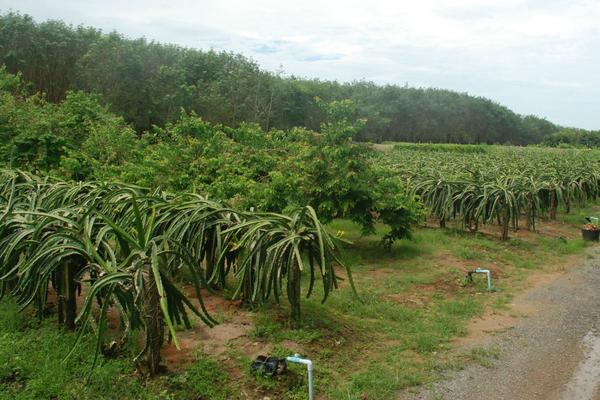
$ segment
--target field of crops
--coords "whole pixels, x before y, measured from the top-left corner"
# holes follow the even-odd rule
[[[417,195],[427,208],[431,216],[443,227],[450,221],[457,221],[462,228],[477,232],[481,224],[496,224],[500,226],[502,238],[507,239],[511,228],[516,231],[523,222],[528,230],[536,230],[536,223],[540,217],[554,219],[559,210],[568,213],[573,207],[580,206],[596,199],[600,192],[600,153],[592,150],[505,147],[498,146],[422,145],[398,144],[377,158],[376,163],[402,179],[408,189]]]
[[[190,327],[189,312],[193,313],[210,327],[216,323],[203,306],[201,288],[216,292],[224,288],[228,277],[234,277],[233,296],[248,304],[259,304],[274,296],[277,301],[286,294],[295,322],[300,318],[300,272],[304,269],[310,275],[308,297],[318,279],[323,285],[324,301],[337,284],[333,263],[336,259],[336,241],[319,222],[313,209],[306,207],[289,214],[239,212],[195,194],[176,195],[124,185],[97,183],[73,183],[41,178],[21,172],[3,171],[0,175],[0,287],[2,294],[13,296],[22,310],[34,304],[40,318],[45,315],[48,296],[57,298],[59,324],[70,330],[79,327],[79,338],[90,326],[97,336],[96,353],[113,352],[126,343],[131,331],[143,331],[146,345],[134,361],[151,376],[159,371],[165,329],[178,347],[176,326]],[[118,337],[109,337],[105,333],[109,309],[116,310],[120,319]],[[183,292],[180,285],[184,271],[188,285],[193,285],[198,303]],[[77,294],[84,294],[81,309],[77,310]]]
[[[182,329],[221,324],[224,318],[203,305],[203,300],[237,300],[236,313],[253,314],[251,343],[290,342],[307,346],[320,367],[321,388],[337,399],[340,391],[391,393],[401,387],[421,382],[431,373],[424,364],[436,365],[436,352],[456,336],[464,334],[465,321],[483,310],[475,288],[457,285],[462,273],[476,262],[504,265],[495,270],[498,285],[517,282],[514,271],[530,269],[584,249],[578,230],[579,221],[600,194],[600,155],[598,151],[490,146],[394,144],[371,153],[362,145],[379,183],[389,190],[378,201],[398,198],[391,208],[401,216],[407,198],[421,220],[425,209],[433,223],[474,232],[487,227],[483,235],[447,230],[411,228],[414,240],[399,239],[382,249],[388,230],[376,209],[369,213],[378,222],[375,236],[366,235],[360,223],[341,217],[322,225],[314,208],[307,205],[284,214],[244,211],[193,193],[173,193],[123,184],[95,182],[72,182],[11,170],[0,170],[0,286],[6,304],[14,302],[22,313],[53,321],[43,329],[71,338],[60,350],[60,357],[71,360],[87,345],[92,355],[85,371],[102,369],[105,361],[116,356],[147,377],[164,372],[166,343],[170,341],[178,348]],[[390,362],[386,377],[391,383],[384,390],[372,378],[352,381],[347,360],[356,356],[357,343],[363,343],[360,353],[377,348],[369,357]],[[535,230],[540,221],[559,219],[572,212],[567,239],[510,232],[521,229]],[[351,278],[334,299],[329,296],[338,286],[339,275],[351,277],[349,266],[357,272],[359,301]],[[232,366],[233,376],[247,365],[248,348],[231,346],[243,356]],[[362,366],[351,374],[380,374],[380,366]],[[15,379],[17,360],[12,358],[3,376]],[[283,393],[288,390],[270,382],[262,394]],[[430,289],[431,300],[412,298],[425,287]],[[517,239],[502,242],[486,233],[491,229],[505,240],[511,235]],[[262,383],[253,376],[244,384],[252,388]],[[294,388],[294,393],[304,393],[305,378]],[[376,344],[365,341],[363,335],[383,338]],[[334,231],[354,241],[344,245]],[[396,378],[400,372],[411,376],[400,382]],[[16,393],[26,393],[26,389],[10,387]],[[344,388],[337,388],[339,379],[344,379]],[[279,354],[294,354],[287,347]],[[300,321],[300,304],[306,317]],[[207,383],[207,393],[216,388]],[[281,298],[284,307],[275,307]],[[291,312],[291,320],[281,316]]]

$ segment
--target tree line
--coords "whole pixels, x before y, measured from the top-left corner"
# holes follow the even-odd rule
[[[50,102],[57,103],[65,100],[69,91],[82,91],[97,94],[102,102],[114,113],[121,116],[139,134],[152,128],[177,121],[182,108],[201,116],[205,121],[235,127],[245,122],[258,123],[264,131],[297,127],[318,130],[326,117],[314,98],[330,101],[349,99],[355,104],[355,118],[368,121],[355,138],[365,141],[399,141],[449,143],[506,143],[523,145],[540,142],[544,137],[557,131],[559,127],[546,120],[533,116],[522,116],[488,99],[441,89],[386,85],[382,86],[366,81],[343,83],[289,76],[264,70],[252,59],[230,52],[192,49],[143,39],[130,39],[116,32],[105,33],[92,27],[72,26],[56,20],[37,22],[28,15],[10,12],[0,15],[0,64],[4,64],[8,72],[21,75],[31,93],[42,92]]]
[[[545,137],[541,145],[553,147],[576,147],[595,148],[600,147],[600,131],[590,131],[579,129],[569,128],[565,128]]]

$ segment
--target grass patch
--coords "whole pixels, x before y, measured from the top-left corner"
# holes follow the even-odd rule
[[[151,382],[147,382],[136,374],[131,360],[135,347],[121,357],[113,359],[101,358],[98,366],[92,371],[93,352],[94,344],[93,337],[86,337],[69,359],[63,360],[75,340],[75,334],[58,329],[53,319],[40,320],[30,313],[18,313],[15,305],[9,301],[2,301],[0,305],[0,399],[22,400],[29,399],[187,399],[229,399],[234,387],[226,374],[215,361],[199,356],[197,360],[179,375],[165,376]]]
[[[491,368],[494,361],[499,359],[500,354],[500,350],[497,348],[489,348],[477,347],[470,350],[469,358],[485,368]]]
[[[40,321],[31,314],[17,314],[15,305],[7,301],[0,303],[0,399],[100,399],[127,398],[152,399],[156,395],[145,386],[143,382],[133,377],[133,371],[130,359],[110,359],[102,360],[102,364],[91,372],[93,340],[85,340],[68,360],[63,361],[64,356],[68,353],[75,339],[75,334],[58,330],[53,321],[47,320]]]
[[[196,360],[184,371],[180,374],[162,377],[160,379],[164,387],[160,392],[160,398],[167,400],[193,400],[200,399],[223,400],[230,399],[233,393],[237,393],[239,389],[235,383],[230,381],[228,376],[216,361],[202,354],[198,354]]]
[[[285,340],[290,340],[299,343],[304,344],[313,342],[317,340],[321,337],[320,329],[316,328],[314,324],[298,329],[289,329],[287,320],[283,320],[274,313],[267,310],[260,310],[254,318],[255,327],[248,333],[249,337],[254,339],[279,343]]]
[[[568,240],[564,238],[541,238],[540,243],[541,249],[549,253],[557,253],[563,255],[569,255],[581,253],[581,252],[588,244],[582,239],[570,239]]]

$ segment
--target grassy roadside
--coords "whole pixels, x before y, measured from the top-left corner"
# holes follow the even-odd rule
[[[167,374],[151,382],[146,382],[134,373],[134,368],[126,358],[104,359],[88,379],[93,344],[90,340],[82,344],[72,358],[63,363],[62,359],[74,337],[57,332],[53,319],[40,321],[32,315],[17,314],[13,305],[4,301],[0,306],[0,399],[90,399],[95,398],[168,399],[261,399],[267,396],[273,399],[302,399],[306,397],[305,374],[301,368],[293,366],[289,375],[277,380],[256,378],[247,370],[252,355],[248,348],[269,349],[271,354],[286,355],[295,352],[306,354],[314,361],[317,392],[322,399],[390,399],[401,388],[422,384],[436,379],[442,370],[461,367],[470,360],[484,362],[495,355],[482,350],[467,354],[456,354],[450,350],[453,339],[467,334],[466,328],[469,320],[490,310],[501,313],[514,295],[525,288],[531,275],[555,271],[585,254],[586,244],[579,239],[579,227],[582,216],[594,212],[594,207],[567,216],[563,215],[555,222],[540,223],[540,235],[522,231],[512,234],[512,240],[501,242],[494,236],[495,232],[473,234],[451,229],[442,230],[429,228],[416,229],[413,241],[402,240],[388,252],[376,245],[380,236],[361,237],[358,227],[346,221],[337,221],[330,225],[334,231],[343,231],[346,238],[354,242],[345,253],[345,261],[352,266],[361,301],[357,301],[346,283],[322,305],[318,295],[304,303],[304,326],[294,331],[286,325],[286,307],[269,307],[262,310],[244,311],[253,322],[246,335],[225,343],[225,353],[209,356],[197,352],[193,361],[180,372]],[[492,269],[497,292],[487,294],[483,280],[477,280],[473,286],[464,280],[466,271],[478,265]],[[227,311],[221,317],[227,325]]]
[[[578,257],[583,257],[587,244],[577,237],[579,224],[556,222],[550,224],[561,230],[559,235],[528,234],[522,231],[506,242],[502,242],[490,235],[478,233],[473,234],[451,229],[444,230],[423,228],[417,230],[413,241],[402,241],[389,252],[377,247],[377,237],[361,237],[356,227],[344,221],[336,221],[331,228],[344,231],[354,245],[347,250],[346,259],[352,266],[362,302],[355,301],[349,289],[344,288],[323,306],[316,299],[307,302],[306,320],[312,321],[303,336],[312,334],[318,338],[302,347],[319,365],[317,385],[330,399],[389,399],[401,388],[427,383],[437,378],[442,370],[460,367],[471,360],[483,363],[488,356],[484,351],[468,354],[455,354],[450,351],[452,340],[467,334],[466,328],[470,319],[487,311],[503,313],[514,295],[528,286],[528,277],[532,274],[555,272]],[[263,332],[277,332],[271,335],[263,333],[261,339],[278,342],[294,337],[295,332],[273,324],[274,312],[270,311],[270,318],[260,317],[256,328]],[[487,294],[484,279],[477,279],[473,286],[464,280],[466,271],[478,266],[489,268],[494,272],[494,284],[499,291]],[[582,218],[569,217],[574,221]]]

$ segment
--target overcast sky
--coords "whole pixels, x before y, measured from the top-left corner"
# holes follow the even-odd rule
[[[130,37],[140,36],[190,47],[241,52],[272,72],[283,68],[284,74],[344,81],[364,79],[382,84],[389,83],[421,87],[440,87],[488,97],[522,114],[534,114],[564,125],[600,130],[600,0],[417,0],[413,1],[347,0],[240,0],[236,1],[192,0],[101,0],[0,0],[0,11],[12,10],[30,14],[38,20],[61,19],[69,23],[95,26],[106,31],[116,30]]]

